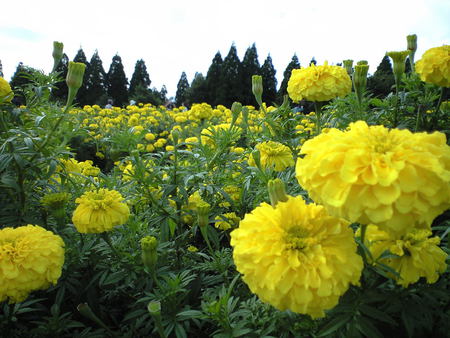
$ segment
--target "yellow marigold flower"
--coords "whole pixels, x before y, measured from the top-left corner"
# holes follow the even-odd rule
[[[325,206],[330,214],[363,224],[377,224],[381,229],[400,234],[404,234],[414,227],[429,228],[434,218],[450,207],[450,148],[446,143],[446,136],[442,133],[412,133],[408,130],[388,129],[383,126],[369,126],[362,120],[350,125],[349,131],[341,131],[337,129],[331,129],[304,143],[300,152],[306,156],[297,160],[296,175],[301,186],[306,189],[313,200]]]
[[[0,100],[2,100],[2,102],[11,102],[12,98],[14,97],[14,93],[13,93],[11,88],[8,82],[2,77],[0,77]]]
[[[73,214],[72,221],[75,226],[80,233],[99,233],[111,230],[115,226],[123,224],[127,221],[130,215],[130,210],[126,203],[123,202],[124,199],[119,192],[114,190],[100,189],[97,191],[92,191],[86,192],[74,201],[79,204]]]
[[[224,213],[226,214],[216,216],[214,226],[219,229],[224,231],[232,228],[233,227],[237,226],[241,220],[241,218],[237,216],[234,212],[229,212],[231,213]]]
[[[346,221],[329,216],[323,207],[313,204],[307,205],[302,198],[290,196],[286,202],[278,202],[275,208],[266,203],[262,203],[241,221],[238,229],[231,232],[231,244],[234,248],[233,257],[238,271],[243,274],[243,279],[253,293],[280,310],[289,309],[297,313],[308,314],[314,318],[326,316],[324,311],[333,308],[338,302],[341,295],[345,293],[350,284],[358,284],[363,266],[362,258],[356,253],[357,247],[353,238],[354,234]]]
[[[303,99],[310,101],[327,101],[339,96],[345,96],[351,92],[352,84],[351,80],[347,72],[343,67],[337,66],[331,66],[326,62],[321,66],[316,66],[312,63],[310,67],[298,69],[294,69],[291,74],[288,84],[287,91],[291,99],[295,102],[297,102]]]
[[[416,71],[419,75],[422,81],[432,83],[444,87],[450,87],[450,45],[446,45],[439,47],[435,47],[428,50],[423,54],[421,59],[417,61],[415,67]]]
[[[390,267],[397,271],[400,278],[392,276],[400,286],[406,287],[410,284],[417,282],[421,277],[425,277],[428,283],[433,283],[437,281],[440,274],[445,272],[447,268],[446,260],[447,254],[438,246],[440,241],[439,236],[431,237],[432,232],[428,230],[418,229],[414,229],[410,232],[398,238],[392,236],[388,233],[379,229],[374,225],[368,225],[366,232],[365,243],[372,255],[373,259]],[[380,255],[387,250],[399,257],[380,258]]]
[[[194,253],[197,252],[198,252],[198,248],[192,245],[188,246],[187,250]]]
[[[155,136],[153,133],[147,133],[145,134],[145,138],[147,141],[151,141],[155,140],[156,137]]]
[[[290,149],[286,146],[280,143],[272,141],[267,141],[256,145],[256,149],[258,149],[260,153],[260,163],[263,168],[272,168],[276,171],[282,171],[287,168],[295,165],[292,153]],[[249,164],[254,166],[255,164],[254,160],[252,155],[249,159]]]
[[[32,291],[48,288],[51,284],[55,284],[61,275],[62,269],[64,262],[64,243],[60,236],[54,234],[39,226],[33,225],[29,225],[16,228],[7,227],[0,230],[0,303],[8,298],[10,303],[15,303],[24,301]]]

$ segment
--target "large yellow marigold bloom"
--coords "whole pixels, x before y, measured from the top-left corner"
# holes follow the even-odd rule
[[[450,45],[446,45],[439,47],[435,47],[428,50],[423,54],[421,59],[416,62],[415,70],[419,74],[422,81],[432,83],[444,87],[450,87]]]
[[[306,156],[297,160],[296,175],[301,186],[306,189],[314,201],[325,206],[332,215],[363,224],[375,224],[386,230],[402,235],[414,227],[429,228],[434,218],[450,207],[450,148],[446,143],[446,136],[442,133],[412,133],[408,130],[388,129],[383,126],[368,126],[363,120],[350,124],[350,130],[345,132],[335,129],[331,129],[304,143],[300,152]]]
[[[314,318],[325,316],[324,310],[333,308],[338,302],[340,296],[345,293],[350,284],[358,284],[363,265],[361,257],[357,253],[352,231],[346,221],[329,216],[323,207],[313,204],[307,205],[301,197],[289,197],[287,202],[278,202],[275,208],[268,204],[263,203],[244,218],[240,223],[239,228],[231,232],[231,244],[234,248],[233,257],[238,271],[243,274],[243,278],[253,293],[257,294],[262,300],[281,310],[289,309],[297,313],[308,314]]]
[[[326,62],[321,66],[316,66],[312,64],[308,68],[294,69],[289,80],[287,90],[290,98],[295,102],[297,102],[303,99],[310,101],[327,101],[339,96],[343,97],[351,92],[352,84],[351,80],[345,68],[338,66],[331,66]]]
[[[81,197],[77,198],[75,202],[79,204],[73,214],[72,221],[75,226],[80,233],[99,233],[109,231],[114,227],[125,223],[128,219],[130,215],[130,210],[126,203],[123,202],[124,199],[119,192],[112,190],[100,189],[96,191],[85,192]]]
[[[365,243],[372,255],[373,260],[377,260],[398,272],[400,278],[392,276],[400,286],[406,287],[410,284],[417,282],[421,277],[425,277],[428,283],[433,283],[437,281],[440,274],[446,271],[447,267],[446,261],[447,255],[439,246],[440,241],[439,237],[429,237],[433,234],[428,230],[418,229],[414,229],[410,232],[398,238],[391,236],[390,234],[379,229],[374,225],[368,225],[366,232]],[[379,258],[386,250],[388,250],[399,257]]]
[[[6,227],[0,231],[0,303],[8,298],[10,303],[22,302],[27,298],[30,292],[37,290],[48,288],[51,284],[55,284],[61,275],[64,258],[64,243],[60,236],[54,234],[39,226],[33,225],[29,225],[16,228]]]
[[[256,145],[256,149],[258,149],[260,153],[260,163],[263,168],[272,168],[276,171],[282,171],[287,168],[295,165],[295,164],[291,150],[286,146],[280,143],[273,141],[266,141]],[[249,164],[253,166],[255,165],[255,161],[251,155],[249,159]]]
[[[11,101],[14,96],[14,95],[10,86],[8,82],[2,77],[0,77],[0,99],[4,102],[11,102]]]

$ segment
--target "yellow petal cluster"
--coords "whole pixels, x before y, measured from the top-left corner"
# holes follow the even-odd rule
[[[100,189],[97,191],[93,191],[85,192],[81,197],[77,198],[75,202],[79,204],[73,214],[72,221],[77,230],[81,233],[99,233],[109,231],[114,227],[125,223],[128,219],[130,215],[130,210],[126,203],[123,202],[124,199],[119,192],[114,190]]]
[[[287,90],[290,98],[295,102],[297,102],[304,99],[310,101],[327,101],[339,96],[341,97],[345,96],[351,92],[352,84],[351,80],[345,68],[338,66],[331,66],[326,62],[321,66],[317,66],[313,64],[306,68],[294,69],[289,80]]]
[[[446,136],[442,133],[412,133],[408,130],[388,129],[383,126],[368,126],[363,120],[351,124],[348,131],[341,131],[337,129],[331,129],[306,142],[300,150],[304,157],[297,160],[296,175],[301,186],[306,189],[313,200],[325,206],[332,215],[363,224],[377,224],[381,229],[404,235],[412,227],[429,228],[434,218],[450,207],[450,148],[446,143]]]
[[[369,225],[366,231],[365,244],[369,249],[374,260],[384,264],[392,268],[399,273],[399,277],[392,276],[400,286],[406,287],[410,284],[417,282],[421,277],[425,277],[428,283],[433,283],[437,281],[440,274],[446,271],[447,267],[446,261],[447,255],[439,246],[440,240],[437,236],[431,237],[432,233],[428,230],[419,229],[415,229],[403,236],[399,237],[394,237],[388,233],[379,229],[374,225]],[[380,258],[380,256],[387,250],[399,257]]]
[[[62,269],[64,262],[64,243],[60,236],[54,234],[39,226],[33,225],[29,225],[16,228],[7,227],[0,230],[0,302],[8,299],[10,303],[15,303],[24,301],[32,291],[48,288],[51,284],[55,284],[61,275]]]
[[[266,141],[256,145],[256,149],[258,149],[260,153],[260,163],[263,168],[272,168],[276,171],[282,171],[287,168],[295,165],[295,164],[291,150],[286,146],[280,143],[273,141]],[[249,164],[253,166],[256,165],[252,156],[251,156],[249,159]]]
[[[446,45],[439,47],[435,47],[428,50],[423,54],[421,59],[416,62],[415,68],[417,73],[419,74],[422,81],[432,83],[444,87],[450,87],[450,45]]]
[[[345,293],[350,284],[358,284],[363,265],[361,257],[356,253],[356,245],[353,238],[353,232],[346,221],[329,216],[323,207],[313,204],[307,205],[301,197],[291,197],[285,202],[278,202],[275,208],[268,204],[263,203],[243,218],[238,229],[231,232],[231,244],[234,248],[233,257],[238,271],[243,275],[243,279],[250,289],[264,301],[281,310],[289,309],[297,313],[308,314],[314,318],[326,316],[324,311],[333,308],[338,302],[340,296]]]
[[[14,95],[10,86],[8,82],[2,77],[0,77],[0,102],[11,102],[11,101],[14,96]]]

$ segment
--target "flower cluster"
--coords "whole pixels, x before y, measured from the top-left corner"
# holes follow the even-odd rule
[[[311,63],[310,67],[293,70],[288,83],[287,91],[291,99],[295,102],[297,102],[304,99],[310,101],[327,101],[339,96],[345,96],[351,92],[352,84],[351,80],[345,68],[338,66],[331,66],[326,62],[321,66],[317,66]]]
[[[8,298],[10,303],[23,302],[32,291],[48,288],[51,284],[55,284],[61,275],[64,258],[64,242],[60,237],[45,229],[39,226],[33,225],[29,225],[16,228],[7,227],[0,230],[0,303]]]
[[[446,143],[446,136],[440,132],[428,133],[412,133],[408,130],[388,129],[383,126],[368,126],[363,120],[351,124],[348,131],[333,129],[305,142],[300,152],[306,156],[297,160],[296,173],[300,185],[306,189],[314,201],[324,205],[332,215],[363,224],[376,224],[383,230],[399,234],[404,234],[414,227],[428,228],[435,217],[450,207],[450,148]]]
[[[450,45],[443,45],[445,46],[431,48],[425,52],[420,60],[418,60],[415,66],[416,68],[416,72],[419,74],[422,81],[432,83],[444,87],[450,87]]]
[[[286,202],[278,202],[275,208],[265,202],[245,216],[237,229],[231,232],[231,244],[234,248],[233,257],[238,271],[243,274],[243,279],[254,293],[264,301],[269,303],[281,310],[289,309],[295,312],[310,315],[314,318],[325,316],[324,311],[333,307],[338,303],[339,298],[348,288],[350,284],[358,284],[363,265],[361,257],[357,253],[352,231],[346,221],[328,215],[323,207],[313,204],[306,204],[301,197],[289,197]]]

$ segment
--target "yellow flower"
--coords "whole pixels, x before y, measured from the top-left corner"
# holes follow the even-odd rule
[[[272,141],[267,141],[256,145],[256,149],[258,149],[260,153],[260,163],[263,168],[272,168],[276,171],[282,171],[289,167],[294,166],[294,162],[292,153],[290,149],[286,146],[280,143]],[[255,165],[254,159],[252,155],[249,159],[249,164],[253,166]]]
[[[423,54],[421,59],[416,62],[415,68],[417,73],[419,74],[422,81],[432,83],[444,87],[450,87],[450,45],[446,45],[439,47],[435,47],[428,50]]]
[[[229,212],[231,213],[224,213],[226,214],[216,216],[214,226],[219,229],[224,231],[229,229],[238,225],[241,219],[241,218],[237,216],[234,212]]]
[[[192,245],[188,246],[187,250],[194,253],[197,252],[198,252],[198,248]]]
[[[400,286],[406,287],[410,284],[417,282],[421,277],[425,277],[428,283],[433,283],[437,281],[440,273],[446,272],[447,266],[446,261],[447,255],[438,245],[440,241],[439,237],[429,237],[433,234],[429,230],[415,229],[408,233],[402,236],[398,239],[379,229],[374,225],[368,225],[366,232],[365,243],[372,255],[373,259],[390,267],[397,271],[400,278],[392,276]],[[387,250],[399,257],[380,258],[380,255]]]
[[[352,84],[351,80],[347,72],[343,67],[337,66],[329,66],[326,61],[323,66],[316,66],[312,63],[310,67],[293,70],[288,83],[287,91],[291,99],[295,102],[297,102],[303,99],[310,101],[327,101],[339,96],[345,96],[351,92]]]
[[[301,197],[289,197],[286,202],[278,202],[275,208],[264,202],[241,220],[238,229],[231,232],[231,244],[234,248],[233,257],[238,271],[243,274],[243,279],[253,293],[257,294],[263,301],[271,304],[279,310],[289,309],[297,313],[308,314],[314,318],[325,316],[324,310],[332,309],[338,302],[341,295],[345,293],[350,284],[358,284],[363,265],[361,257],[356,253],[357,248],[353,238],[353,233],[346,221],[329,216],[323,207],[313,204],[307,205]]]
[[[48,288],[51,284],[55,284],[61,275],[62,267],[64,263],[64,243],[61,237],[36,225],[29,225],[16,228],[7,227],[0,230],[0,303],[8,298],[10,303],[15,303],[24,301],[32,291]]]
[[[400,234],[404,234],[414,227],[429,227],[434,218],[450,207],[450,148],[446,143],[446,136],[442,133],[412,133],[408,130],[388,129],[383,126],[368,126],[363,120],[351,124],[348,131],[333,129],[305,142],[301,149],[301,154],[305,154],[305,158],[299,158],[296,167],[296,175],[301,186],[306,189],[314,201],[325,206],[330,214],[363,224],[377,224],[381,229]]]
[[[130,211],[126,203],[123,202],[123,198],[120,193],[114,190],[100,189],[96,191],[85,192],[81,197],[77,198],[75,202],[79,204],[73,214],[72,221],[75,226],[80,233],[99,233],[111,230],[115,226],[123,224],[129,219]]]
[[[2,77],[0,77],[0,100],[2,100],[4,102],[11,102],[12,98],[14,97],[14,93],[13,93],[11,88],[8,82]]]

